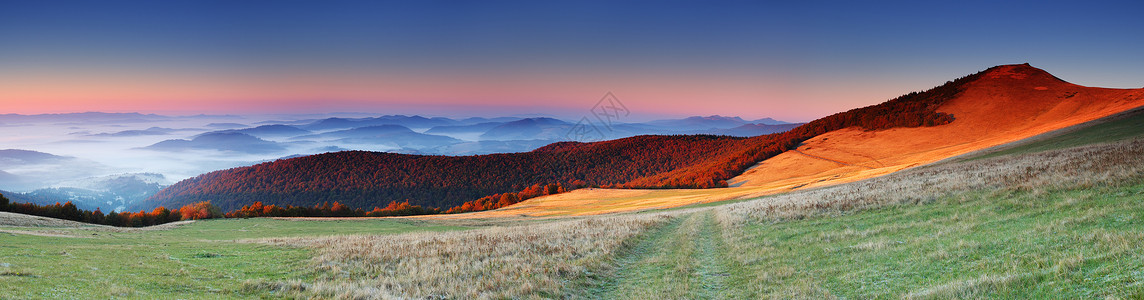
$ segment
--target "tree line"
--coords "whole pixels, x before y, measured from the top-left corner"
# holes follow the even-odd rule
[[[805,124],[786,132],[747,138],[707,135],[652,135],[589,143],[571,142],[554,143],[529,152],[467,156],[439,156],[350,151],[313,155],[212,172],[182,181],[161,191],[147,201],[145,205],[176,206],[211,200],[224,210],[236,210],[255,202],[280,208],[293,207],[307,208],[323,203],[339,203],[352,207],[372,207],[401,201],[428,211],[460,212],[494,209],[540,195],[548,195],[550,185],[559,192],[587,186],[613,188],[710,188],[727,186],[726,180],[738,175],[756,163],[797,147],[806,140],[831,131],[853,127],[871,131],[900,127],[936,126],[954,122],[955,116],[936,110],[963,91],[966,85],[980,77],[987,70],[951,81],[926,91],[909,93],[882,103],[835,114]]]
[[[91,210],[78,209],[74,204],[69,201],[63,204],[58,203],[47,205],[40,205],[32,203],[11,203],[9,199],[0,193],[0,211],[47,217],[93,224],[98,224],[122,227],[139,227],[150,226],[185,220],[211,219],[224,216],[219,209],[208,202],[198,202],[185,205],[177,209],[172,210],[161,206],[150,211],[128,212],[112,212],[105,214],[98,208]]]
[[[337,202],[354,207],[382,206],[392,201],[407,201],[412,205],[447,209],[487,196],[507,193],[530,194],[524,190],[534,186],[560,185],[567,189],[572,186],[617,186],[634,179],[685,167],[726,154],[732,146],[745,138],[705,135],[675,136],[644,136],[594,143],[558,143],[529,152],[470,156],[434,156],[355,151],[320,154],[207,173],[180,182],[161,191],[147,201],[146,205],[173,206],[209,200],[225,210],[232,210],[256,202],[281,206],[291,205],[308,207],[323,202]],[[706,187],[711,185],[700,183],[693,187]]]
[[[270,205],[265,205],[261,202],[256,202],[225,214],[225,217],[230,218],[275,217],[380,217],[437,214],[444,212],[434,208],[427,208],[416,205],[410,205],[408,201],[402,202],[391,201],[386,207],[375,207],[371,210],[367,211],[360,208],[352,208],[338,202],[326,202],[310,207],[288,205],[284,206]]]
[[[171,210],[164,207],[158,207],[149,212],[145,211],[133,212],[112,212],[105,214],[98,208],[91,210],[79,209],[71,202],[42,205],[31,203],[14,203],[0,193],[0,211],[9,212],[67,220],[86,223],[123,227],[141,227],[157,225],[184,220],[196,220],[220,218],[283,217],[385,217],[444,213],[444,211],[395,201],[384,207],[376,207],[368,211],[359,208],[355,209],[337,202],[319,204],[311,207],[264,205],[258,202],[224,214],[208,201],[192,203],[177,209]]]

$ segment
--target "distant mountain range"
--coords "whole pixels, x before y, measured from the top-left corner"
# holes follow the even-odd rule
[[[70,178],[81,176],[94,167],[94,163],[67,156],[60,156],[42,152],[16,149],[0,150],[0,189],[26,190],[42,186],[45,179],[55,179]],[[69,169],[73,167],[79,167],[74,172],[60,176],[54,175],[55,171]]]
[[[739,117],[725,117],[717,115],[704,117],[700,116],[689,117],[684,119],[662,120],[647,122],[651,125],[664,126],[678,128],[688,130],[699,130],[717,128],[729,128],[736,127],[749,123]]]
[[[576,124],[567,121],[546,117],[520,118],[513,117],[452,119],[440,117],[429,118],[418,116],[389,115],[377,117],[357,118],[330,118],[292,122],[278,122],[291,124],[266,124],[255,127],[237,128],[206,132],[187,139],[170,139],[140,148],[149,150],[177,152],[193,150],[215,150],[235,153],[258,154],[285,153],[293,146],[314,145],[310,151],[324,152],[329,149],[352,149],[359,146],[405,153],[447,155],[467,155],[530,151],[545,144],[576,139],[570,133]],[[609,128],[598,128],[603,140],[643,135],[706,134],[746,137],[783,132],[799,125],[766,119],[747,121],[737,117],[710,116],[656,121],[644,123],[618,123]],[[145,130],[133,130],[93,135],[103,137],[151,135],[168,135],[175,130],[157,127]],[[215,127],[229,127],[242,124],[215,124]]]
[[[79,122],[98,123],[113,123],[117,124],[130,123],[147,122],[170,119],[171,117],[153,114],[87,112],[85,113],[49,114],[26,115],[14,114],[0,114],[0,122],[11,123],[75,123]]]
[[[714,129],[695,132],[698,134],[708,134],[747,137],[763,135],[788,131],[802,125],[801,123],[795,124],[777,124],[773,125],[769,124],[756,123],[754,124],[745,124],[737,127],[726,129]]]
[[[29,202],[44,205],[58,203],[71,202],[81,209],[90,210],[100,209],[107,213],[113,210],[124,210],[129,206],[134,205],[151,196],[163,188],[170,184],[162,174],[140,173],[138,174],[123,174],[78,180],[66,183],[61,187],[43,188],[23,193],[0,191],[0,193],[17,202]]]
[[[178,131],[187,131],[187,129],[180,130],[178,129],[155,127],[141,130],[127,130],[115,132],[94,134],[88,134],[88,136],[95,137],[128,137],[145,136],[168,135]]]
[[[63,162],[74,159],[73,157],[59,156],[41,152],[17,149],[5,149],[0,151],[0,168],[7,168],[25,165],[42,164]]]
[[[276,124],[274,125],[264,125],[251,128],[239,129],[234,129],[219,131],[215,133],[240,133],[262,138],[269,138],[292,137],[309,134],[313,132],[292,126]]]
[[[408,200],[411,204],[447,208],[483,197],[545,187],[699,188],[728,186],[726,181],[754,165],[781,154],[814,163],[836,168],[842,160],[827,160],[807,155],[845,139],[856,149],[834,153],[856,157],[871,149],[894,152],[900,149],[929,149],[912,142],[958,140],[961,146],[975,138],[1045,120],[1072,118],[1094,103],[1128,103],[1139,100],[1138,93],[1111,100],[1106,95],[1118,93],[1071,85],[1027,64],[995,67],[925,91],[906,94],[886,102],[831,115],[803,124],[791,124],[771,119],[745,120],[739,117],[703,116],[645,122],[619,122],[595,129],[605,134],[603,141],[569,141],[569,132],[581,124],[549,117],[517,117],[457,119],[400,115],[265,122],[241,121],[257,127],[234,123],[211,123],[182,136],[172,126],[125,130],[112,126],[101,127],[106,134],[86,134],[94,143],[112,140],[147,140],[136,147],[174,157],[197,150],[220,151],[226,156],[250,155],[252,162],[236,168],[225,167],[159,189],[163,184],[135,177],[98,185],[70,184],[37,189],[21,189],[12,199],[59,199],[122,206],[135,210],[210,200],[229,210],[257,201],[272,204],[312,205],[327,200],[364,208]],[[36,169],[81,170],[94,165],[77,158],[25,150],[0,150],[0,189],[25,184]],[[951,128],[959,129],[925,139],[897,135],[893,141],[904,146],[878,148],[862,142],[903,132],[939,132]],[[166,117],[136,114],[83,114],[91,120],[141,120]],[[150,194],[145,200],[112,202],[107,199],[135,199]],[[869,157],[870,163],[879,166],[890,161]],[[45,116],[36,120],[63,120],[56,116]],[[387,149],[382,151],[346,151],[342,150]]]
[[[313,131],[318,131],[336,129],[342,129],[383,125],[399,125],[411,128],[430,128],[435,126],[454,125],[460,125],[460,122],[449,118],[439,117],[429,118],[418,116],[391,115],[371,118],[358,118],[354,119],[342,118],[329,118],[316,121],[302,127],[305,129]]]
[[[899,128],[944,126],[956,121],[956,116],[940,111],[940,107],[972,87],[988,86],[996,80],[990,75],[1007,69],[996,67],[985,71],[954,80],[924,92],[907,94],[883,103],[834,114],[805,124],[764,124],[774,120],[747,121],[737,117],[712,116],[647,122],[613,124],[607,130],[620,135],[638,132],[657,131],[675,135],[643,135],[597,142],[557,142],[527,152],[465,156],[431,156],[357,151],[329,153],[287,159],[208,173],[179,182],[161,191],[138,207],[146,209],[160,205],[174,207],[197,201],[212,200],[225,209],[234,209],[258,200],[266,204],[311,206],[326,201],[336,201],[356,207],[383,206],[391,201],[408,200],[411,204],[443,208],[457,207],[479,198],[506,193],[527,193],[538,188],[593,186],[636,188],[703,188],[729,186],[726,181],[759,162],[796,148],[805,141],[830,132],[845,130],[868,132]],[[491,127],[481,135],[482,139],[554,138],[575,124],[551,118],[526,118]],[[775,133],[748,137],[680,134],[709,131],[752,134],[763,130]],[[440,131],[462,129],[454,124]]]
[[[335,131],[312,135],[294,137],[292,140],[311,140],[332,142],[338,144],[359,145],[364,144],[383,145],[398,148],[421,149],[427,149],[464,142],[461,140],[445,136],[418,133],[406,127],[398,125],[376,125]]]
[[[167,140],[142,148],[145,149],[167,151],[210,150],[215,150],[227,152],[245,153],[252,154],[275,153],[285,151],[286,148],[275,142],[267,141],[247,134],[235,132],[213,132],[200,135],[190,140],[180,139]]]
[[[98,146],[99,151],[115,151],[117,155],[129,155],[130,151],[146,151],[142,157],[169,157],[163,161],[134,172],[158,172],[176,176],[297,157],[320,153],[354,150],[384,151],[403,154],[467,156],[500,153],[526,153],[553,143],[572,140],[570,132],[577,123],[541,115],[494,117],[447,118],[399,115],[339,117],[273,121],[261,121],[233,116],[170,116],[134,113],[73,113],[66,114],[22,115],[10,114],[0,115],[6,129],[34,126],[53,126],[67,133],[53,147],[81,147]],[[0,189],[14,191],[14,195],[46,203],[71,201],[88,208],[132,207],[136,197],[110,189],[94,189],[89,186],[76,186],[76,181],[130,172],[89,159],[55,155],[37,151],[10,149],[0,151]],[[767,125],[768,120],[748,121],[736,117],[708,116],[648,122],[615,123],[609,128],[600,128],[604,135],[595,139],[605,140],[647,135],[707,134],[746,137],[780,132],[795,127],[790,125]],[[175,173],[167,173],[168,165],[178,168]]]

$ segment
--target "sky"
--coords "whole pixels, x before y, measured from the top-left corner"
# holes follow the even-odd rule
[[[1144,19],[1138,16],[1144,5],[1138,1],[741,1],[194,1],[0,1],[0,113],[140,112],[172,115],[353,112],[455,116],[542,114],[577,119],[610,91],[639,119],[713,114],[803,122],[848,109],[879,103],[909,92],[923,90],[996,65],[1028,62],[1074,84],[1135,89],[1144,86]]]

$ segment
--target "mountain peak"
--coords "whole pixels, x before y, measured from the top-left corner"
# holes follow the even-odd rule
[[[733,117],[717,115],[711,115],[709,116],[693,116],[686,119],[693,120],[700,120],[721,121],[733,121],[746,122],[739,117]]]
[[[982,79],[997,80],[1008,80],[1025,81],[1043,83],[1067,83],[1048,72],[1042,69],[1034,67],[1027,62],[1022,64],[1001,65],[990,68],[983,72]]]

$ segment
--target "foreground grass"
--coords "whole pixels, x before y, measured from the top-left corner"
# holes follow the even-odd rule
[[[309,264],[322,275],[312,279],[276,281],[269,280],[250,283],[250,288],[275,291],[298,297],[357,299],[504,299],[527,298],[565,298],[579,296],[571,292],[583,283],[610,276],[613,257],[628,247],[632,240],[647,230],[670,220],[671,216],[660,214],[600,217],[439,233],[415,233],[396,235],[361,235],[349,236],[263,239],[264,244],[300,246],[316,249],[318,254]]]
[[[749,297],[813,298],[1135,298],[1144,297],[1144,203],[1144,183],[1125,187],[1095,187],[1046,192],[1024,191],[969,192],[942,198],[933,203],[919,205],[905,204],[835,216],[728,227],[727,238],[732,250],[728,251],[751,278],[743,287],[754,294]]]
[[[1039,152],[1100,143],[1109,143],[1135,139],[1144,138],[1144,110],[1138,110],[1123,116],[1117,116],[1112,120],[1091,126],[1082,128],[1060,135],[1031,142],[1014,147],[973,157],[967,158],[971,160]]]
[[[639,252],[620,259],[622,268],[618,278],[580,293],[601,298],[734,298],[818,299],[841,298],[1144,298],[1144,185],[1144,141],[1121,142],[917,168],[856,183],[779,195],[713,207],[720,230],[710,230],[708,213],[693,214],[654,232],[638,245]]]
[[[956,193],[922,203],[889,205],[877,208],[764,222],[718,223],[710,210],[683,215],[644,235],[638,244],[619,255],[617,273],[574,294],[579,298],[618,299],[824,299],[842,298],[977,299],[981,298],[1072,299],[1139,299],[1144,297],[1144,200],[1144,180],[1129,185],[1087,187],[1053,190],[981,190]]]
[[[741,299],[747,295],[743,279],[744,272],[728,259],[726,246],[712,212],[708,210],[677,218],[646,236],[643,241],[618,259],[620,270],[611,278],[584,292],[584,298],[619,299]]]
[[[923,167],[849,184],[778,195],[714,207],[555,221],[516,222],[502,226],[451,232],[418,232],[460,229],[407,220],[290,221],[261,219],[205,221],[169,230],[47,229],[5,228],[58,236],[0,233],[0,298],[235,298],[261,296],[340,298],[713,298],[1095,298],[1144,298],[1144,181],[1144,140],[1123,142]]]
[[[233,219],[200,221],[167,230],[109,230],[97,228],[71,229],[14,227],[4,229],[54,235],[40,236],[0,232],[0,299],[42,298],[59,299],[126,298],[146,299],[165,298],[198,299],[249,298],[269,291],[244,289],[244,281],[256,279],[308,278],[313,276],[305,267],[313,253],[307,249],[232,242],[237,239],[358,234],[393,234],[417,231],[440,231],[460,228],[400,220],[292,221],[265,219]]]

